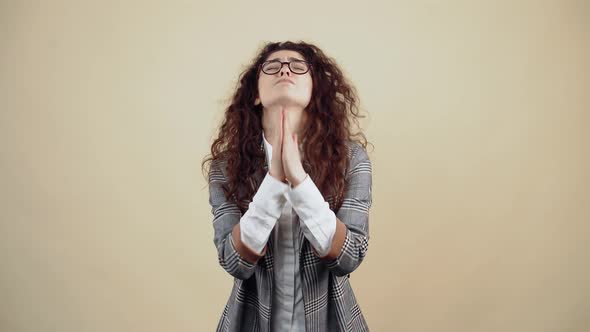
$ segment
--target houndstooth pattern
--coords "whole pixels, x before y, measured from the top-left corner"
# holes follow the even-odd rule
[[[371,163],[366,152],[359,143],[349,142],[348,148],[349,166],[347,176],[348,183],[343,202],[336,215],[347,227],[345,240],[341,251],[336,258],[328,262],[320,260],[299,228],[301,246],[298,254],[304,301],[306,331],[370,331],[349,282],[350,274],[360,265],[367,253],[369,238],[369,212],[372,202],[372,174]],[[233,286],[217,327],[217,332],[254,331],[270,331],[271,306],[274,276],[273,241],[271,236],[268,241],[266,254],[255,264],[250,263],[240,256],[236,250],[231,233],[233,226],[239,222],[241,216],[240,205],[247,206],[248,202],[233,203],[226,201],[222,186],[225,182],[225,162],[216,161],[211,164],[209,175],[209,202],[212,208],[214,233],[214,243],[217,249],[220,266],[234,278]],[[261,178],[257,178],[257,183],[261,183]],[[265,173],[256,173],[260,177]],[[300,224],[294,220],[296,226]]]

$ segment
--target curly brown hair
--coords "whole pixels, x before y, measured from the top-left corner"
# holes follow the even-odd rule
[[[308,116],[306,125],[300,138],[305,159],[301,163],[334,212],[338,210],[341,204],[346,186],[346,178],[348,163],[348,142],[356,142],[366,149],[368,142],[361,130],[358,119],[365,117],[360,115],[356,90],[347,80],[333,58],[328,57],[321,49],[312,44],[301,41],[297,42],[268,42],[260,49],[252,62],[239,76],[239,83],[229,105],[225,111],[225,118],[211,147],[211,154],[206,156],[201,165],[204,174],[209,174],[211,163],[222,160],[227,162],[226,173],[227,182],[223,185],[226,198],[238,203],[242,200],[251,201],[260,184],[252,181],[253,175],[266,167],[265,152],[261,149],[262,135],[262,104],[254,105],[255,99],[258,95],[258,80],[260,73],[260,66],[273,51],[288,50],[299,52],[311,65],[312,89],[311,99],[305,110]],[[353,133],[354,125],[360,130]],[[238,204],[242,210],[246,206]]]

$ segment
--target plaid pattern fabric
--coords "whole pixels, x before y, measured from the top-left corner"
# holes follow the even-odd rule
[[[341,252],[335,259],[328,261],[320,260],[300,229],[297,215],[293,212],[293,222],[298,232],[301,245],[298,255],[303,291],[306,331],[369,331],[368,327],[354,294],[349,281],[350,274],[361,264],[367,252],[369,239],[368,216],[372,201],[372,176],[371,163],[365,150],[357,142],[349,142],[348,147],[349,166],[347,176],[348,182],[343,203],[336,215],[346,226],[346,237]],[[226,181],[225,172],[225,161],[216,161],[211,164],[209,178],[210,204],[212,208],[214,233],[214,243],[217,249],[219,263],[224,270],[234,277],[234,284],[217,326],[217,332],[242,331],[270,331],[270,318],[274,275],[273,270],[273,236],[269,237],[266,254],[255,264],[248,262],[236,251],[231,233],[234,226],[240,221],[241,214],[240,206],[248,206],[248,201],[237,203],[227,201],[222,186]],[[263,172],[256,173],[256,180],[259,185],[267,170],[267,165]]]

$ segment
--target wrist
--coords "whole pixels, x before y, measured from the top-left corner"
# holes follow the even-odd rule
[[[275,179],[284,183],[287,183],[287,181],[284,175],[282,176],[275,176],[272,171],[267,172]]]
[[[293,188],[297,186],[305,180],[308,175],[307,173],[303,172],[300,175],[296,176],[294,176],[294,178],[291,182],[291,187],[293,187]]]
[[[251,204],[255,206],[257,210],[265,211],[266,214],[277,218],[280,217],[283,205],[286,201],[284,195],[289,189],[289,185],[278,180],[268,173],[264,178],[253,198]]]

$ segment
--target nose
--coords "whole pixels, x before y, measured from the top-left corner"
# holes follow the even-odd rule
[[[280,72],[279,71],[280,76],[286,75],[288,76],[292,75],[292,74],[289,68],[289,64],[286,63],[282,65]]]

